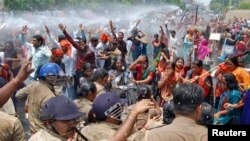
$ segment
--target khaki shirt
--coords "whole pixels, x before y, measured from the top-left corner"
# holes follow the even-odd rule
[[[94,103],[84,98],[80,98],[82,99],[77,99],[73,101],[75,102],[77,106],[79,111],[85,113],[85,116],[84,117],[86,122],[88,119],[88,115],[90,111],[92,108],[92,104]]]
[[[97,90],[97,94],[96,97],[104,93],[105,93],[105,87],[102,85],[96,82],[94,82],[96,86]]]
[[[15,108],[13,102],[11,98],[9,98],[9,99],[0,109],[0,111],[4,112],[10,115],[15,116],[16,114]]]
[[[67,139],[65,139],[54,133],[50,131],[45,129],[41,129],[32,136],[31,137],[28,141],[67,141]]]
[[[144,141],[207,141],[208,139],[208,131],[206,127],[199,125],[192,119],[187,117],[179,116],[180,117],[177,116],[173,121],[171,124],[159,128],[155,128],[146,132],[144,139]]]
[[[89,140],[87,141],[96,141],[107,140],[113,136],[118,130],[120,126],[115,124],[104,122],[98,122],[100,123],[96,123],[90,124],[85,127],[81,129],[81,133]]]
[[[9,115],[3,112],[0,112],[0,141],[24,141],[24,132],[23,127],[19,119],[15,117]]]
[[[77,99],[73,101],[75,102],[77,106],[79,111],[82,112],[86,114],[90,113],[89,112],[92,108],[92,104],[94,103],[88,100],[89,99],[82,98],[81,99]]]
[[[21,98],[19,97],[23,97],[24,93],[28,95],[27,99],[28,101],[28,112],[29,116],[28,117],[30,124],[30,129],[32,133],[36,133],[37,132],[41,129],[45,128],[41,120],[40,119],[40,115],[42,107],[49,99],[56,96],[49,88],[51,86],[46,85],[45,83],[39,82],[32,82],[32,83],[17,92],[16,97]]]

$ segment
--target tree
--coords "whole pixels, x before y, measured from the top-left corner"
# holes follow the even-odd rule
[[[40,10],[49,10],[54,8],[71,7],[71,6],[76,7],[96,7],[101,6],[106,3],[114,3],[112,4],[121,3],[127,5],[131,5],[135,3],[142,2],[146,2],[146,0],[4,0],[4,5],[6,10],[11,11],[16,11],[25,10],[29,11]],[[159,0],[159,2],[164,2],[174,4],[179,6],[182,8],[184,7],[184,3],[182,3],[182,0]],[[148,0],[148,2],[152,2],[149,0]]]
[[[211,0],[210,5],[210,9],[216,12],[223,11],[227,11],[225,10],[230,8],[229,7],[230,0]]]
[[[5,9],[10,10],[18,11],[19,10],[42,10],[51,8],[55,4],[55,0],[4,0],[4,3]]]
[[[250,10],[250,3],[242,3],[239,5],[239,9],[241,9]]]
[[[181,1],[183,0],[162,0],[167,3],[176,5],[183,9],[184,7],[185,9],[185,6],[183,2]]]

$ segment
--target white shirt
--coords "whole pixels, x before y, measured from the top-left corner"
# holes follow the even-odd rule
[[[46,64],[49,60],[52,54],[50,49],[46,46],[43,46],[43,45],[37,48],[34,47],[33,44],[27,43],[26,41],[25,46],[27,49],[28,47],[28,58],[32,57],[32,67],[34,70],[30,75],[31,77],[35,77],[35,74],[39,66]]]
[[[108,44],[106,43],[107,44],[103,44],[101,41],[97,46],[96,48],[98,53],[98,54],[102,52],[104,52],[104,49],[105,51],[108,47]],[[103,68],[105,63],[105,60],[99,59],[96,61],[98,62],[98,66],[101,68]]]

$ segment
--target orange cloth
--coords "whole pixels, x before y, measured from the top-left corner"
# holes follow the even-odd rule
[[[166,60],[164,59],[162,59],[162,61],[161,59],[157,65],[157,71],[160,73],[164,71],[167,64]]]
[[[63,56],[64,54],[64,52],[60,49],[56,49],[52,51],[52,55],[56,57]]]
[[[230,72],[230,71],[226,64],[224,63],[220,63],[218,66],[218,67],[222,72],[227,73],[225,72]]]
[[[244,90],[248,89],[250,86],[250,75],[244,68],[238,67],[233,71],[231,72],[235,75],[236,79],[240,85],[244,87]]]
[[[205,86],[205,79],[208,77],[210,77],[210,73],[207,71],[203,69],[200,75],[200,77],[198,81],[198,85],[202,87],[204,91],[204,97],[205,97],[209,96],[210,92],[210,89],[207,89]],[[192,77],[193,78],[197,75],[193,74]]]
[[[109,36],[107,34],[103,33],[102,35],[101,33],[100,40],[103,41],[109,41]]]
[[[9,77],[10,77],[8,72],[9,68],[8,64],[2,63],[4,64],[0,64],[0,77],[4,78],[6,81],[9,81]]]
[[[60,42],[60,46],[66,48],[67,52],[66,50],[66,54],[67,56],[71,56],[72,48],[71,47],[71,43],[70,45],[69,41],[65,40],[63,40]]]

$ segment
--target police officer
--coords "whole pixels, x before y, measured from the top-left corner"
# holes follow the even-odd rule
[[[89,121],[89,116],[92,117],[92,113],[91,111],[93,102],[96,96],[97,89],[96,88],[96,84],[95,86],[94,82],[88,82],[84,83],[81,83],[79,88],[77,92],[78,98],[73,101],[76,103],[76,104],[79,110],[80,111],[86,114],[86,116],[84,118],[86,125]]]
[[[1,122],[0,131],[0,141],[25,141],[24,136],[24,132],[23,127],[19,119],[13,116],[12,116],[0,111],[0,124]]]
[[[63,96],[52,97],[49,101],[46,102],[42,108],[41,115],[40,119],[44,122],[43,123],[46,128],[42,129],[32,136],[29,140],[30,141],[62,141],[73,140],[77,130],[76,127],[79,122],[79,117],[83,116],[85,114],[81,112],[79,112],[77,107],[75,103],[70,99],[67,98]]]
[[[114,93],[109,92],[105,92],[97,97],[96,98],[93,102],[93,106],[92,108],[94,116],[97,122],[88,125],[82,129],[81,128],[81,133],[89,140],[91,141],[104,140],[108,139],[114,135],[115,133],[119,128],[121,123],[122,123],[121,119],[122,109],[122,104],[120,98]]]
[[[145,141],[155,141],[153,140],[161,141],[165,141],[166,139],[171,140],[183,140],[202,141],[206,141],[208,137],[208,132],[206,127],[198,125],[197,121],[200,119],[202,111],[201,110],[201,105],[203,101],[203,91],[201,87],[196,84],[182,84],[178,86],[180,87],[174,89],[172,93],[173,97],[174,108],[176,116],[172,123],[166,126],[155,128],[146,132],[143,138],[139,139]],[[136,109],[140,106],[142,108],[131,113],[129,115],[123,125],[109,141],[114,141],[118,140],[121,141],[125,141],[131,132],[133,126],[135,122],[137,115],[142,111],[148,108],[144,104],[147,104],[142,102],[138,104],[135,108]],[[149,105],[151,103],[147,103]],[[143,105],[145,106],[144,109]]]
[[[30,129],[32,134],[36,133],[38,131],[42,128],[44,128],[42,121],[39,118],[41,109],[45,102],[46,102],[51,98],[57,96],[54,86],[60,85],[64,82],[64,74],[61,68],[55,63],[47,63],[42,66],[39,71],[39,81],[35,81],[33,82],[29,85],[22,89],[17,92],[16,97],[20,98],[24,97],[24,93],[28,95],[26,103],[26,105],[28,108],[28,117],[30,124]],[[61,93],[57,94],[60,95]]]

